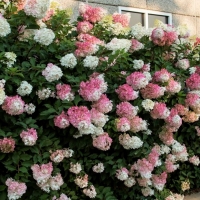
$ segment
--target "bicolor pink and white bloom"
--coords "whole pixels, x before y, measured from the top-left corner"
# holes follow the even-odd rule
[[[54,200],[72,200],[64,194],[62,193],[59,198],[56,198],[55,196],[51,199]]]
[[[79,5],[79,12],[81,16],[82,16],[85,21],[88,21],[92,23],[95,23],[101,20],[107,13],[108,12],[104,9],[100,7],[93,7],[87,4],[81,3]]]
[[[160,149],[158,145],[158,147],[156,146],[154,146],[151,150],[151,151],[148,156],[148,158],[147,158],[150,163],[155,167],[158,165],[160,153],[159,152]]]
[[[162,191],[166,183],[167,175],[167,174],[168,173],[164,172],[159,175],[157,175],[153,174],[152,177],[152,181],[153,185],[157,190]]]
[[[50,151],[51,154],[50,157],[51,160],[56,163],[60,163],[64,158],[65,156],[64,155],[64,151],[62,150],[55,150],[57,151],[53,152]]]
[[[70,101],[74,100],[74,94],[71,90],[71,86],[67,84],[60,84],[60,83],[56,85],[56,91],[57,89],[56,93],[57,97],[58,98],[62,100],[65,100]]]
[[[166,119],[170,114],[170,112],[165,103],[156,102],[154,105],[153,109],[150,111],[150,114],[153,119]]]
[[[69,126],[70,125],[69,120],[67,115],[63,110],[62,113],[54,118],[54,125],[62,129],[63,129]]]
[[[88,175],[86,174],[83,176],[79,176],[74,180],[75,184],[79,186],[80,188],[84,188],[88,186]]]
[[[98,101],[103,93],[106,92],[107,88],[107,83],[102,79],[98,77],[94,78],[90,78],[90,80],[85,82],[82,81],[80,84],[79,94],[85,99],[83,100],[90,101]]]
[[[20,138],[21,136],[22,140],[26,146],[31,146],[35,145],[36,142],[38,138],[37,133],[37,131],[35,129],[31,128],[29,129],[25,130],[27,131],[22,131],[20,134]]]
[[[130,118],[130,131],[136,133],[140,131],[144,131],[148,129],[148,125],[146,120],[144,120],[138,116],[134,116],[131,120]]]
[[[94,186],[92,185],[91,185],[87,188],[83,189],[83,193],[90,198],[95,198],[97,194],[97,193]]]
[[[78,22],[77,25],[77,31],[81,33],[86,33],[92,30],[93,29],[93,25],[89,22],[87,21],[81,21],[83,22]]]
[[[189,162],[196,166],[199,166],[200,162],[200,161],[199,157],[194,155],[195,156],[193,156],[189,158]]]
[[[26,14],[26,15],[30,15],[36,18],[41,19],[44,17],[45,17],[46,13],[48,10],[50,6],[50,0],[27,0],[25,4],[23,9]]]
[[[182,124],[182,120],[180,116],[178,115],[177,111],[173,110],[171,110],[170,114],[165,120],[166,124],[168,127],[172,127],[176,129],[177,131],[178,129]]]
[[[141,94],[144,99],[156,99],[164,95],[164,93],[166,90],[166,88],[165,87],[161,87],[157,84],[149,83],[150,84],[146,85],[146,87],[140,90]]]
[[[139,50],[144,48],[144,45],[142,43],[135,39],[132,39],[131,42],[132,43],[130,48],[130,52],[132,52],[139,51]]]
[[[48,63],[46,68],[42,71],[42,74],[48,82],[52,82],[58,80],[62,77],[63,74],[61,69],[57,66],[51,63]]]
[[[94,138],[93,139],[93,146],[100,150],[105,151],[109,150],[112,143],[112,138],[109,137],[108,132],[107,134],[106,132]]]
[[[11,115],[19,115],[23,113],[24,111],[25,102],[22,100],[20,96],[16,95],[17,96],[7,96],[4,101],[2,105],[2,109],[6,111],[6,113],[10,114]]]
[[[116,125],[117,131],[121,132],[125,132],[130,130],[130,121],[125,117],[121,117],[123,118],[119,118],[114,121],[116,121]]]
[[[73,106],[69,108],[67,112],[68,116],[68,119],[71,124],[75,127],[77,128],[82,124],[80,123],[84,123],[89,126],[91,123],[91,114],[87,107],[85,106]]]
[[[153,43],[159,46],[164,46],[165,44],[165,38],[166,40],[165,35],[165,31],[161,28],[155,28],[152,32],[151,37],[151,41],[152,39]]]
[[[132,86],[133,89],[136,90],[144,88],[148,85],[148,81],[146,77],[143,73],[139,72],[133,72],[133,73],[128,76],[127,75],[126,82],[127,84],[131,86]]]
[[[152,79],[154,81],[152,82],[163,83],[168,82],[172,75],[165,69],[161,69],[161,70],[155,72]]]
[[[13,180],[15,179],[9,178],[8,178],[5,183],[6,185],[7,187],[8,185],[8,193],[7,195],[9,200],[16,200],[22,197],[22,195],[26,193],[27,187],[25,183],[20,182]]]
[[[2,153],[9,153],[14,151],[15,147],[15,140],[11,138],[2,138],[4,139],[0,139],[0,149]]]
[[[64,183],[63,179],[60,173],[59,173],[55,176],[51,176],[49,182],[49,184],[52,190],[60,190],[60,188]]]
[[[150,178],[137,178],[137,183],[138,181],[139,186],[143,187],[147,187],[152,185],[152,182]]]
[[[96,109],[100,112],[105,113],[107,113],[111,111],[113,106],[111,99],[110,101],[109,98],[105,95],[107,94],[102,94],[98,100],[98,101],[93,102],[92,107]]]
[[[129,172],[124,166],[123,168],[116,170],[116,175],[117,179],[121,180],[122,181],[126,180],[128,177]]]
[[[92,108],[90,112],[91,112],[91,121],[95,126],[99,127],[103,127],[106,123],[108,120],[108,116],[103,114],[104,113],[99,112],[97,109],[93,108]]]
[[[129,25],[130,20],[131,16],[130,13],[121,14],[119,13],[114,13],[112,16],[114,24],[115,23],[119,23],[124,27],[128,27]]]
[[[139,109],[137,106],[133,106],[128,102],[122,102],[116,106],[117,110],[116,108],[116,114],[121,117],[124,117],[128,119],[131,119],[136,116]]]
[[[171,127],[164,126],[163,125],[162,130],[159,134],[159,137],[161,141],[165,144],[169,146],[170,145],[174,142],[174,139],[173,134],[174,130],[172,129],[171,128]]]
[[[176,81],[175,80],[171,78],[168,82],[166,86],[166,92],[171,93],[169,94],[174,94],[180,92],[181,88],[181,83]]]
[[[138,98],[138,93],[139,93],[138,91],[134,91],[132,87],[131,86],[127,84],[122,84],[124,85],[119,86],[119,88],[115,90],[118,95],[119,99],[122,101],[129,101],[134,100]]]
[[[51,176],[52,170],[53,172],[53,167],[52,162],[48,162],[50,163],[40,165],[36,164],[32,165],[31,168],[33,172],[33,177],[37,182],[39,184],[43,184],[47,182]]]
[[[178,60],[178,61],[175,65],[176,67],[181,69],[186,70],[190,67],[190,64],[188,59],[180,59],[182,60]]]

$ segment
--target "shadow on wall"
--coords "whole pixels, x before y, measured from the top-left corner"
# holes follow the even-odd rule
[[[147,9],[152,10],[172,13],[172,21],[174,26],[177,26],[181,24],[186,24],[191,32],[191,34],[197,34],[197,29],[200,29],[200,9],[197,8],[200,7],[200,1],[196,0],[190,0],[189,6],[188,4],[188,0],[134,0],[88,0],[88,3],[93,6],[100,6],[107,9],[109,13],[119,12],[118,11],[118,6],[122,6],[136,8]],[[78,15],[78,7],[80,2],[87,2],[84,0],[57,0],[63,7],[64,8],[71,8],[73,12],[72,21],[76,20],[76,19]]]

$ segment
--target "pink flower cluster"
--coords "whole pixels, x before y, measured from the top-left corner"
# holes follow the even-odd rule
[[[37,131],[35,129],[31,128],[32,129],[27,129],[27,131],[22,131],[20,134],[20,138],[21,136],[22,140],[26,146],[31,146],[35,145],[36,142],[38,138],[37,133]]]
[[[117,179],[121,180],[122,181],[126,180],[128,177],[129,171],[124,167],[118,170],[116,170],[116,175]]]
[[[103,151],[105,151],[109,150],[112,143],[112,139],[109,137],[108,132],[107,134],[106,132],[94,138],[93,139],[93,146]]]
[[[152,181],[153,185],[157,190],[162,191],[166,183],[167,175],[167,174],[168,173],[164,172],[159,175],[154,175],[156,174],[152,175]]]
[[[86,33],[93,29],[93,26],[90,22],[86,21],[81,21],[83,22],[78,22],[77,27],[77,31],[81,33]]]
[[[53,152],[51,150],[50,153],[51,153],[50,158],[53,162],[58,163],[59,163],[65,158],[73,157],[72,156],[74,152],[72,151],[74,150],[68,149],[63,149],[61,150],[57,150]]]
[[[156,102],[154,105],[153,109],[150,111],[150,114],[153,119],[165,119],[169,116],[170,112],[165,103],[162,103]]]
[[[58,98],[62,100],[72,101],[74,98],[74,94],[71,90],[71,89],[70,85],[66,84],[57,84],[56,87],[57,92],[56,93]]]
[[[191,90],[199,90],[200,88],[200,75],[196,73],[192,74],[187,80],[186,78],[186,86]]]
[[[123,118],[116,119],[116,125],[117,131],[121,132],[125,132],[130,130],[130,121],[125,117],[121,117]]]
[[[105,16],[107,12],[103,8],[99,7],[93,7],[87,4],[81,3],[79,5],[79,11],[80,15],[84,18],[83,19],[92,23],[95,23],[99,21]]]
[[[130,52],[134,52],[144,48],[144,45],[142,43],[135,39],[132,39],[131,42]]]
[[[130,20],[131,16],[130,13],[121,14],[119,13],[114,13],[112,16],[114,24],[115,23],[119,23],[124,27],[128,27],[129,25]]]
[[[8,199],[11,200],[15,200],[21,198],[24,193],[26,193],[27,187],[25,183],[21,183],[11,178],[8,178],[5,183],[8,187]]]
[[[151,38],[154,44],[158,45],[159,46],[169,46],[175,42],[178,37],[178,36],[176,32],[171,30],[172,31],[166,31],[161,28],[156,28],[152,31]]]
[[[10,114],[11,115],[19,115],[23,113],[24,111],[25,102],[22,100],[20,96],[16,95],[17,96],[7,96],[2,105],[2,109],[6,111],[6,113]]]
[[[129,101],[134,100],[138,98],[138,91],[134,91],[132,87],[131,86],[127,84],[124,84],[120,86],[118,87],[120,88],[116,89],[116,93],[117,93],[120,100],[123,101]]]
[[[5,139],[0,139],[0,149],[2,153],[9,153],[14,151],[15,147],[15,140],[11,138],[3,138]]]
[[[54,200],[72,200],[66,196],[66,195],[62,193],[59,198],[56,198],[55,196],[51,199]]]
[[[63,129],[69,126],[70,125],[67,114],[63,111],[62,112],[62,113],[54,118],[54,125],[62,129]]]
[[[80,176],[76,177],[75,181],[74,179],[75,184],[81,188],[84,188],[88,186],[88,176],[86,173],[84,176]]]
[[[169,81],[169,80],[172,76],[166,69],[162,69],[160,70],[155,72],[152,79],[154,82],[160,83],[164,83]]]
[[[82,81],[80,84],[79,94],[85,99],[83,100],[90,101],[98,101],[101,96],[105,91],[106,93],[107,88],[107,84],[101,76],[97,76],[96,78],[90,78],[90,80],[85,82]]]

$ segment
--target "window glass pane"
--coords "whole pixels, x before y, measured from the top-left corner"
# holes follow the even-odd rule
[[[143,24],[141,25],[144,26],[144,13],[142,13],[134,12],[122,11],[123,15],[125,13],[130,13],[131,14],[130,25],[129,23],[130,27],[138,23],[139,23]]]
[[[168,24],[168,16],[164,16],[158,15],[148,14],[148,23],[149,21],[148,27],[154,27],[154,24],[155,20],[159,20],[166,24]]]

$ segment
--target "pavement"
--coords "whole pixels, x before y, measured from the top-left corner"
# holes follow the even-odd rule
[[[194,194],[188,195],[184,197],[184,200],[200,200],[200,193],[196,193]]]

